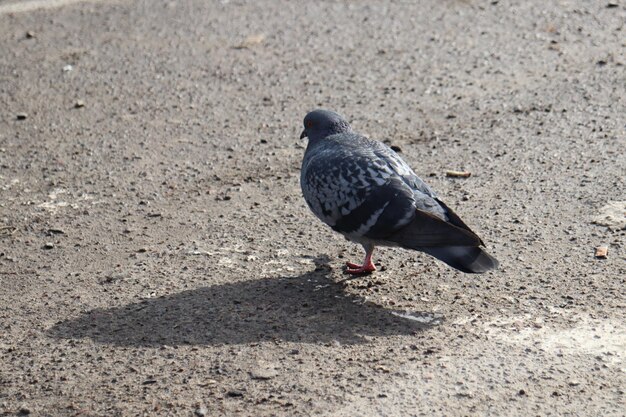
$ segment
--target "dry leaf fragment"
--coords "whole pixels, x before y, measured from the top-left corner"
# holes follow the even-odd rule
[[[595,257],[597,258],[606,259],[608,254],[608,246],[600,246],[596,248]]]

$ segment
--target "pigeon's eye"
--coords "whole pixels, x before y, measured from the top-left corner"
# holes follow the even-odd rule
[[[308,130],[308,128],[312,128],[313,126],[313,122],[309,120],[310,121],[306,121],[305,124],[305,126]]]

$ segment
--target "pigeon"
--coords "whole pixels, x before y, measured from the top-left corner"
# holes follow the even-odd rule
[[[351,241],[362,245],[365,251],[363,264],[346,263],[346,272],[355,275],[372,273],[376,268],[371,259],[375,246],[399,247],[424,252],[465,273],[483,273],[498,267],[498,261],[483,249],[484,243],[433,191],[402,159],[399,155],[386,145],[355,132],[343,117],[332,111],[319,109],[308,113],[304,119],[304,130],[299,139],[309,138],[302,162],[300,182],[304,198],[311,211],[322,221]]]

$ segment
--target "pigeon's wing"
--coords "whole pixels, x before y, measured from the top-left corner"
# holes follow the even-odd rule
[[[345,210],[332,227],[337,231],[347,235],[362,236],[371,239],[383,239],[400,229],[411,221],[415,215],[413,192],[402,180],[396,177],[391,177],[386,179],[384,183],[380,184],[375,183],[365,189],[361,199],[357,202],[351,210]]]
[[[397,175],[401,177],[414,191],[415,207],[420,211],[433,215],[475,235],[475,234],[452,209],[448,207],[424,181],[416,175],[412,169],[402,159],[399,155],[382,143],[377,142],[375,154],[385,160]],[[484,244],[478,237],[480,244]]]
[[[447,245],[476,246],[480,240],[472,232],[456,226],[432,214],[416,209],[413,190],[401,179],[397,177],[391,177],[382,185],[372,186],[359,205],[338,219],[332,228],[348,236],[356,236],[393,243],[408,248],[449,246]]]
[[[471,231],[454,225],[433,215],[416,209],[416,214],[412,221],[403,227],[386,237],[387,241],[392,242],[402,247],[420,250],[430,247],[465,246],[477,246],[481,244],[480,238]]]
[[[360,137],[335,142],[327,139],[328,146],[319,148],[304,161],[301,179],[303,193],[308,205],[317,216],[335,230],[349,237],[386,241],[405,247],[459,245],[475,246],[481,240],[459,220],[456,215],[438,200],[435,194],[411,169],[397,154],[383,144]]]
[[[485,246],[483,241],[473,232],[457,214],[442,201],[438,197],[436,200],[440,206],[444,209],[449,222],[455,226],[465,230],[472,233],[477,237],[480,244],[481,245]]]

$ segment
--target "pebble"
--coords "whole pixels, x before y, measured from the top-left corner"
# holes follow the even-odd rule
[[[197,408],[194,412],[195,415],[199,417],[203,417],[207,415],[208,414],[208,410],[206,407],[202,406],[202,407]]]
[[[252,379],[259,380],[268,380],[278,375],[278,374],[279,373],[272,369],[264,368],[255,368],[257,369],[253,369],[250,373]]]
[[[46,242],[43,246],[42,248],[46,250],[49,250],[54,248],[54,244],[50,242]]]
[[[121,281],[124,279],[124,275],[120,274],[109,274],[99,281],[100,284],[115,283],[113,282]]]
[[[79,100],[76,101],[74,105],[74,108],[81,108],[85,106],[85,102],[84,101],[79,99]]]
[[[16,115],[16,119],[19,120],[23,120],[27,119],[27,114],[25,113],[17,113]]]
[[[244,395],[243,391],[239,390],[233,390],[235,389],[227,391],[227,396],[230,397],[243,397]]]
[[[63,71],[65,72],[69,72],[73,70],[73,66],[68,64],[63,67]]]

